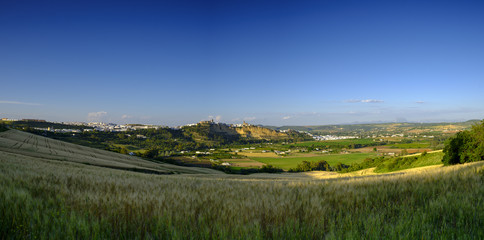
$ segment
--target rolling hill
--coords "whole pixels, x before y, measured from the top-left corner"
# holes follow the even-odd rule
[[[221,172],[211,169],[191,167],[185,167],[162,163],[151,162],[138,157],[130,156],[104,150],[96,149],[65,142],[44,137],[16,130],[9,130],[0,133],[0,158],[29,158],[40,161],[49,161],[70,162],[101,167],[157,174],[173,174],[177,173],[190,174],[221,174]]]

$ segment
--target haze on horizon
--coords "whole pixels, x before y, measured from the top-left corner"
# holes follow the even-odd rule
[[[174,126],[211,119],[228,123],[246,122],[268,125],[316,125],[359,122],[412,121],[420,122],[459,121],[484,118],[484,30],[484,3],[475,1],[176,1],[1,1],[0,6],[0,117],[15,118],[36,118],[54,121],[98,121],[122,123],[142,123]]]

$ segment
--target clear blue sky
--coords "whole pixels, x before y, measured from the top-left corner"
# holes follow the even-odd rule
[[[17,118],[38,118],[53,121],[100,121],[122,123],[143,123],[167,125],[181,125],[211,118],[228,123],[238,123],[244,120],[254,124],[277,125],[307,125],[383,121],[454,121],[484,118],[484,5],[482,1],[240,1],[16,1],[0,0],[0,117]]]

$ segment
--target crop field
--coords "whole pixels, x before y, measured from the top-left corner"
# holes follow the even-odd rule
[[[278,155],[273,152],[264,152],[266,153],[258,152],[239,152],[238,155],[241,155],[249,157],[278,157]]]
[[[238,167],[253,167],[257,168],[263,166],[264,164],[264,163],[256,161],[249,159],[222,159],[219,161],[223,162],[227,162],[231,164],[231,166]]]
[[[329,148],[336,147],[345,147],[353,144],[356,145],[374,145],[375,141],[372,139],[344,139],[342,140],[337,140],[317,141],[311,141],[298,143],[294,144],[295,146],[302,147],[331,147]]]
[[[404,149],[421,148],[430,148],[430,142],[428,141],[419,141],[421,142],[407,143],[397,143],[389,145],[387,146],[394,148]]]
[[[311,162],[324,160],[328,162],[332,167],[338,163],[348,164],[347,165],[360,162],[364,159],[370,157],[374,157],[378,155],[375,153],[351,153],[349,154],[324,154],[317,156],[312,155],[308,156],[303,156],[305,155],[294,157],[290,156],[284,157],[278,157],[274,158],[270,157],[251,157],[250,159],[267,164],[269,164],[281,168],[285,170],[289,170],[290,168],[294,168],[303,161],[307,161]]]
[[[353,173],[345,174],[323,172],[239,175],[217,174],[173,174],[169,175],[151,174],[89,165],[72,158],[60,160],[62,145],[56,141],[51,142],[40,137],[13,131],[0,133],[1,146],[0,153],[0,234],[7,239],[37,238],[44,239],[248,239],[483,239],[484,233],[484,162],[447,167],[436,167],[406,170],[395,173],[357,176]],[[45,155],[33,156],[36,151],[46,151],[41,141],[46,141],[59,153],[50,159]],[[17,151],[7,151],[4,143],[17,144],[25,142]],[[66,146],[64,150],[75,148]],[[101,157],[101,152],[94,152]]]
[[[219,172],[211,169],[199,168],[193,168],[183,167],[167,164],[151,162],[140,158],[82,146],[52,139],[15,130],[10,130],[5,132],[0,132],[0,154],[4,154],[9,153],[16,158],[29,157],[37,158],[40,160],[50,160],[74,162],[84,164],[111,168],[145,172],[151,172],[160,174],[183,173],[192,173],[196,174],[203,173],[210,173],[214,174]]]
[[[359,153],[357,152],[364,153],[371,153],[376,151],[374,151],[375,147],[377,149],[376,153],[384,153],[388,154],[389,153],[393,153],[398,155],[402,153],[403,149],[404,151],[405,149],[408,154],[421,153],[426,151],[429,152],[433,150],[429,148],[397,148],[386,145],[386,146],[371,147],[367,147],[354,149],[349,149],[346,151],[351,152]]]

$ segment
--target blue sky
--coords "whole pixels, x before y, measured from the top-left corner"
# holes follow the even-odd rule
[[[314,125],[363,122],[422,121],[455,121],[484,118],[484,5],[479,1],[234,1],[0,1],[0,117],[17,118],[38,118],[53,121],[94,121],[179,125],[211,119],[228,123],[246,122],[269,125]]]

